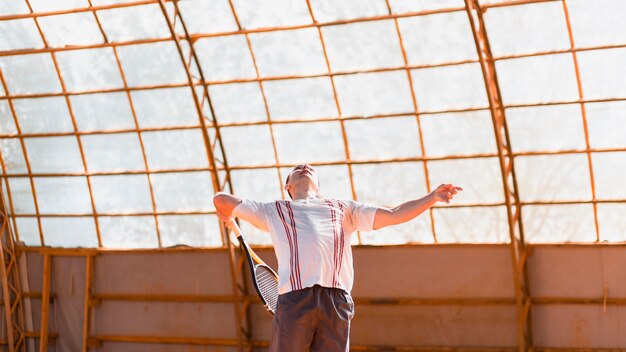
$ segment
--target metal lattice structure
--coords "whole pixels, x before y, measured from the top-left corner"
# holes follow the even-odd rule
[[[488,96],[478,92],[467,96],[457,93],[460,102],[442,100],[424,90],[424,84],[432,84],[435,75],[441,75],[444,85],[451,84],[444,80],[465,78],[473,86],[466,88],[475,90],[482,83],[477,80],[481,59],[476,50],[472,53],[466,48],[443,52],[443,59],[419,57],[429,54],[416,51],[413,39],[419,26],[423,24],[433,26],[432,36],[439,35],[436,28],[447,19],[454,23],[457,38],[450,38],[459,41],[463,35],[468,44],[472,33],[467,16],[463,14],[465,4],[459,7],[437,8],[443,5],[419,5],[428,8],[421,11],[409,11],[394,2],[386,2],[382,8],[354,8],[355,14],[341,14],[331,6],[306,2],[302,3],[302,24],[275,26],[257,25],[245,10],[243,22],[237,10],[238,3],[227,2],[221,10],[228,11],[220,14],[232,18],[232,23],[222,26],[233,31],[199,32],[196,16],[188,15],[193,23],[191,30],[185,23],[184,11],[191,12],[195,3],[181,9],[173,1],[161,5],[157,2],[128,2],[130,3],[100,5],[89,3],[84,7],[49,11],[33,9],[29,2],[24,13],[2,16],[3,23],[15,26],[17,30],[35,29],[41,39],[27,37],[32,43],[8,44],[7,48],[18,48],[2,51],[5,72],[13,72],[31,59],[41,61],[41,67],[50,67],[57,77],[50,76],[39,93],[12,78],[3,88],[8,93],[1,98],[5,104],[6,132],[2,134],[5,152],[12,160],[5,178],[19,184],[12,187],[32,199],[32,206],[22,202],[29,208],[14,215],[23,223],[20,237],[20,227],[16,228],[16,234],[30,245],[47,245],[44,227],[56,227],[46,223],[75,222],[94,235],[83,239],[86,243],[52,243],[53,246],[61,246],[115,247],[119,246],[160,247],[174,244],[180,239],[163,240],[162,231],[170,232],[181,227],[184,219],[213,222],[212,227],[218,229],[212,206],[185,194],[187,203],[179,207],[164,206],[176,192],[162,185],[178,175],[188,179],[186,184],[197,182],[207,183],[209,177],[214,189],[201,189],[207,199],[216,190],[233,186],[230,174],[235,173],[235,180],[246,193],[253,193],[243,180],[248,175],[256,175],[273,186],[257,196],[268,198],[284,196],[282,189],[284,169],[300,162],[309,162],[322,168],[331,178],[332,185],[341,184],[330,192],[374,203],[377,199],[386,204],[396,200],[397,196],[386,199],[368,189],[362,180],[371,174],[380,175],[380,164],[395,165],[401,171],[392,173],[392,177],[397,177],[402,172],[412,171],[418,164],[421,181],[413,187],[417,190],[430,191],[432,183],[443,180],[439,165],[453,164],[451,170],[464,168],[485,167],[492,172],[499,154],[497,144],[485,141],[478,147],[460,144],[454,147],[446,147],[429,135],[437,123],[444,123],[448,119],[462,121],[469,129],[486,128],[485,119],[490,110]],[[576,47],[567,3],[562,1],[512,1],[514,2],[476,3],[485,14],[484,22],[488,28],[490,20],[496,26],[504,26],[497,17],[517,16],[523,21],[529,21],[535,12],[543,9],[563,17],[563,34],[567,40],[567,48],[526,53],[523,47],[563,47],[562,43],[533,43],[532,34],[514,33],[520,37],[520,48],[507,48],[501,33],[494,30],[497,52],[490,60],[494,71],[502,71],[505,77],[505,95],[512,96],[509,80],[513,78],[506,65],[521,63],[540,60],[548,65],[555,65],[550,60],[565,60],[570,52],[574,71],[575,86],[577,93],[573,99],[515,98],[503,98],[501,113],[514,112],[510,118],[518,126],[525,113],[540,111],[535,115],[550,113],[550,109],[568,109],[579,104],[582,122],[582,140],[559,140],[549,147],[552,136],[540,136],[540,143],[547,145],[547,149],[522,146],[516,148],[513,142],[512,156],[524,161],[522,179],[535,176],[539,165],[546,160],[572,164],[585,155],[589,178],[578,182],[589,182],[588,191],[581,192],[580,197],[564,196],[556,192],[545,197],[535,195],[543,185],[522,184],[521,206],[538,209],[545,205],[556,205],[564,211],[588,204],[594,211],[576,210],[582,214],[593,214],[594,239],[585,231],[577,241],[603,241],[600,222],[607,220],[605,227],[614,226],[612,219],[616,214],[612,204],[623,203],[621,195],[616,198],[602,190],[604,194],[598,197],[595,184],[598,177],[594,171],[594,159],[600,159],[603,184],[614,182],[604,171],[614,158],[619,163],[625,148],[618,143],[603,143],[592,140],[598,127],[589,127],[586,105],[591,104],[599,109],[606,107],[619,110],[621,97],[603,96],[586,99],[583,94],[583,80],[578,57],[582,54],[594,61],[596,53],[608,52],[619,57],[623,44]],[[174,69],[179,78],[160,80],[153,66],[148,84],[137,84],[138,77],[135,72],[127,72],[131,64],[125,53],[146,49],[155,50],[160,47],[167,47],[169,65],[183,63]],[[453,212],[454,207],[432,210],[429,219],[419,226],[429,228],[430,236],[414,237],[415,227],[403,229],[403,235],[394,242],[463,242],[468,240],[457,236],[453,229],[443,228],[437,219],[446,219],[445,213]],[[403,81],[408,84],[396,93],[406,100],[399,103],[388,97],[359,112],[359,106],[364,104],[347,88],[361,80],[364,87],[371,89],[367,82],[377,79],[386,84]],[[325,98],[324,102],[333,103],[322,108],[335,110],[337,116],[331,116],[326,112],[316,112],[317,116],[299,115],[288,110],[297,110],[297,106],[287,106],[281,99],[288,99],[289,90],[306,89]],[[329,131],[328,138],[340,137],[329,149],[301,156],[291,155],[295,145],[290,134],[309,129],[313,128],[317,139],[318,129]],[[84,104],[125,104],[124,113],[129,121],[119,122],[123,128],[89,128],[84,125],[100,123],[86,120],[90,118]],[[81,199],[76,209],[46,209],[42,213],[38,193],[44,192],[44,198],[50,198],[47,190],[55,186],[64,187],[75,191],[84,190],[90,199]],[[165,93],[172,93],[184,105],[189,118],[159,117],[162,121],[154,121],[142,110],[148,109],[145,99],[157,99]],[[392,44],[373,44],[373,46],[398,57],[384,57],[353,63],[343,60],[354,59],[365,43],[356,31],[362,28],[363,33],[382,33],[395,36]],[[367,142],[359,135],[368,133],[379,125],[394,133],[413,130],[418,134],[412,142],[409,136],[400,135],[400,141],[414,149],[409,150],[404,146],[396,151],[384,145],[377,146],[377,141],[367,150]],[[501,217],[508,207],[504,195],[495,193],[482,196],[478,193],[485,190],[477,188],[471,198],[456,206],[473,213],[475,207],[489,208],[492,217]],[[285,48],[298,44],[299,39],[313,41],[308,44],[317,46],[314,58],[298,57],[288,58],[291,62],[285,68],[269,66],[280,64],[279,57],[285,53],[272,53],[275,38],[281,39],[281,35],[286,42]],[[61,46],[63,32],[53,32],[58,26],[56,22],[70,15],[94,25],[93,32],[83,38],[68,38],[69,45]],[[231,72],[216,72],[217,68],[227,65],[229,61],[210,62],[203,56],[209,46],[222,50],[221,44],[235,40],[230,47],[239,56],[241,49],[247,55],[230,64],[242,66]],[[32,106],[38,101],[47,103],[70,118],[56,126],[38,126],[28,119],[29,114],[37,113]],[[115,143],[136,148],[125,168],[122,161],[112,159],[107,166],[96,159],[102,151],[98,143]],[[129,25],[126,35],[121,28],[118,32],[109,28],[112,14],[134,14],[161,26],[156,28]],[[80,64],[92,59],[107,66],[108,73],[101,82],[90,84],[82,83]],[[135,243],[122,244],[106,235],[103,244],[101,218],[105,221],[104,232],[127,223],[138,229]],[[69,165],[61,161],[36,159],[34,171],[28,148],[39,154],[55,148],[61,153],[66,151]],[[205,162],[200,154],[187,156],[188,160],[176,161],[176,152],[161,160],[158,153],[168,145],[186,155],[187,149],[206,150]],[[236,105],[236,94],[250,95],[256,106],[248,106],[244,103],[240,113],[224,104]],[[502,231],[489,238],[477,238],[469,242],[508,242],[508,235]],[[210,238],[193,239],[187,243],[195,245],[225,245],[221,239]],[[540,242],[558,240],[549,238],[535,226],[529,227]],[[131,204],[122,201],[125,187],[135,188]],[[523,125],[520,132],[514,128],[510,139],[521,139],[530,127]],[[342,51],[337,40],[352,40],[356,43]],[[570,96],[569,87],[565,94],[555,87],[546,94]],[[358,11],[375,11],[377,16],[357,17]],[[289,21],[281,17],[273,18],[266,14],[261,21]],[[228,164],[224,151],[231,150],[235,162]],[[245,146],[242,142],[258,137],[258,145]],[[161,7],[173,13],[171,26],[166,25],[171,15],[163,15]],[[373,136],[386,144],[389,135]],[[45,30],[49,32],[55,42],[49,45]],[[377,153],[384,157],[364,158],[364,155]],[[465,182],[470,183],[480,179],[469,175]],[[397,105],[387,110],[375,104]],[[499,220],[490,219],[494,226],[505,225]],[[434,46],[437,42],[433,38],[423,44]],[[182,190],[180,185],[174,185],[186,193],[192,193],[191,187]],[[573,161],[566,158],[550,158],[559,155],[568,155]],[[489,182],[506,182],[490,176]],[[13,27],[7,27],[7,35],[12,34]],[[379,243],[371,238],[363,243]],[[193,141],[184,146],[179,140]],[[276,179],[271,179],[271,170],[275,171]],[[262,237],[257,237],[258,242],[267,243]],[[72,81],[67,84],[63,72]],[[190,90],[184,88],[193,86],[199,89]],[[257,50],[263,56],[259,62]],[[432,122],[439,116],[442,122]],[[474,137],[489,138],[487,134]],[[464,152],[454,154],[455,148]],[[6,194],[12,191],[9,183]],[[460,59],[446,60],[446,56]],[[128,73],[133,77],[129,85]],[[35,27],[26,27],[32,21]],[[603,205],[599,215],[598,204]],[[437,234],[444,231],[441,240]],[[198,119],[192,117],[194,109]],[[227,132],[225,141],[222,130]],[[292,48],[302,50],[301,45]],[[217,98],[217,110],[213,101]],[[315,6],[320,14],[316,17]],[[81,84],[90,89],[81,89]],[[135,39],[124,40],[124,36]],[[498,56],[499,51],[507,54]],[[19,103],[16,112],[15,101]],[[409,121],[412,116],[416,123]],[[428,122],[424,128],[424,118]],[[168,223],[160,225],[160,220]],[[45,29],[40,25],[42,19]],[[490,37],[487,30],[485,38]],[[183,112],[173,110],[174,114]],[[526,25],[522,21],[518,26]],[[576,144],[581,147],[569,147]],[[374,148],[383,148],[376,152]],[[24,184],[29,179],[30,185]],[[202,73],[208,69],[209,74]]]
[[[2,283],[3,311],[5,319],[6,329],[6,343],[10,352],[19,351],[25,351],[26,345],[25,341],[24,320],[22,302],[22,294],[18,264],[18,255],[15,246],[9,223],[9,216],[3,201],[2,200],[0,211],[1,222],[0,229],[0,258]]]
[[[5,314],[14,326],[6,341],[17,350],[25,347],[22,311],[15,246],[45,254],[43,302],[49,302],[52,255],[86,247],[83,351],[123,337],[93,336],[91,326],[100,297],[94,290],[94,256],[111,249],[162,250],[179,245],[227,251],[231,284],[231,297],[161,297],[166,301],[232,301],[238,338],[225,344],[248,350],[255,346],[244,264],[217,218],[210,198],[220,190],[259,200],[285,198],[284,178],[290,168],[302,162],[314,165],[320,174],[326,195],[388,206],[430,192],[438,183],[455,182],[467,189],[453,205],[437,206],[412,223],[389,230],[355,236],[354,245],[469,244],[503,244],[509,246],[515,299],[518,351],[533,349],[532,307],[538,302],[531,293],[528,257],[534,244],[571,242],[599,245],[626,241],[626,194],[621,186],[626,163],[624,60],[626,56],[626,30],[619,16],[626,8],[619,0],[459,0],[406,2],[395,0],[340,2],[316,0],[278,0],[273,2],[229,0],[60,1],[26,0],[0,3],[0,150],[5,210],[3,226],[4,296],[15,300]],[[253,244],[268,245],[269,239],[250,227],[243,227]],[[49,334],[45,323],[39,334],[31,332],[45,347]],[[219,342],[201,339],[198,344]]]

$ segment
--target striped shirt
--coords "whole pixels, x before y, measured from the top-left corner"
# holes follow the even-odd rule
[[[265,202],[244,200],[233,210],[233,215],[249,222],[260,229],[270,233],[278,262],[279,286],[279,294],[311,287],[317,284],[324,287],[338,288],[350,292],[352,288],[354,276],[352,252],[350,247],[352,233],[357,230],[362,231],[373,231],[374,216],[378,208],[349,200],[309,198],[305,200]]]

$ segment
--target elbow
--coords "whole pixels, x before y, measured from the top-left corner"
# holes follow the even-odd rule
[[[213,198],[213,202],[217,212],[222,214],[226,216],[230,216],[234,208],[240,203],[241,203],[241,199],[237,197],[227,193],[223,192],[218,192]]]
[[[228,196],[226,193],[222,192],[218,192],[213,198],[213,202],[216,208],[218,209],[223,208],[226,204],[228,200]]]

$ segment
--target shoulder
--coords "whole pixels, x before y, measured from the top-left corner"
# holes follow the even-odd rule
[[[240,203],[238,204],[237,208],[243,208],[255,211],[265,211],[269,209],[271,209],[275,206],[275,202],[273,201],[265,202],[242,198]]]
[[[342,205],[345,211],[353,214],[366,213],[371,213],[377,211],[380,207],[363,202],[352,200],[339,200],[338,202]]]
[[[297,204],[294,202],[290,200],[276,200],[265,203],[265,207],[270,211],[279,212],[286,212],[293,211],[294,207],[298,208],[297,207]]]
[[[356,201],[348,199],[337,199],[333,200],[335,202],[340,206],[347,209],[351,209],[358,205],[359,203]]]
[[[329,207],[330,208],[338,212],[346,213],[350,213],[354,207],[354,201],[350,200],[343,200],[337,199],[327,198],[323,200]]]

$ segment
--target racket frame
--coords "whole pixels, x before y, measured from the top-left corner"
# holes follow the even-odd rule
[[[276,278],[276,284],[278,285],[279,278],[275,271],[260,258],[251,248],[243,236],[243,235],[237,224],[233,220],[233,224],[231,224],[231,229],[232,229],[245,252],[251,271],[251,275],[252,281],[259,297],[263,305],[268,312],[273,315],[275,314],[275,308],[270,306],[266,299],[265,299],[257,281],[256,275],[256,271],[257,267],[262,266],[268,269],[271,274]]]

